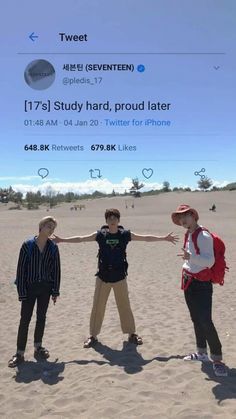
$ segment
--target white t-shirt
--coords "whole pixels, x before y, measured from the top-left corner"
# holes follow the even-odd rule
[[[188,238],[185,249],[190,255],[190,259],[184,261],[183,268],[193,273],[197,273],[206,268],[210,268],[214,265],[215,261],[213,245],[213,239],[210,233],[206,231],[200,231],[197,238],[197,244],[200,251],[199,255],[197,254],[192,239],[192,234],[194,233],[189,233]]]

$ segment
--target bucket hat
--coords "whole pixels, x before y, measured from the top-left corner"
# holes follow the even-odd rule
[[[187,212],[191,212],[197,221],[198,221],[199,217],[198,212],[193,208],[186,204],[182,204],[177,207],[176,211],[171,214],[172,221],[177,225],[181,225],[178,216],[178,214],[182,214]]]

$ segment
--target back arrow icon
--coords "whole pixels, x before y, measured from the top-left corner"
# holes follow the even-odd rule
[[[34,42],[36,38],[38,38],[37,34],[36,36],[34,32],[32,32],[29,36],[30,39]]]

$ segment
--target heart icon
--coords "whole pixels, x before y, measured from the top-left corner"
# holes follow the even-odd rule
[[[153,174],[153,169],[150,168],[146,169],[148,168],[144,168],[142,171],[143,176],[147,179],[151,178],[151,177]]]

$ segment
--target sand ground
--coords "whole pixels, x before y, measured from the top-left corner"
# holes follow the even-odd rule
[[[43,208],[33,211],[9,211],[6,205],[0,204],[1,257],[0,300],[1,331],[0,348],[1,379],[0,384],[0,418],[48,418],[52,419],[67,418],[122,418],[163,419],[168,418],[195,419],[236,418],[236,315],[235,292],[236,255],[235,246],[236,192],[229,192],[191,193],[170,193],[138,199],[118,197],[86,201],[86,208],[80,211],[70,211],[71,204],[64,204],[48,212]],[[16,370],[9,369],[6,364],[15,351],[20,308],[14,284],[15,273],[19,249],[23,240],[37,233],[38,221],[44,216],[51,214],[58,219],[57,235],[81,235],[95,231],[104,223],[103,215],[106,208],[117,207],[122,213],[121,224],[137,233],[151,233],[161,235],[172,231],[180,235],[181,241],[175,246],[168,243],[130,243],[128,247],[129,273],[128,278],[130,297],[138,333],[143,337],[144,345],[137,348],[127,343],[127,336],[122,334],[114,298],[112,294],[109,299],[99,344],[93,349],[85,350],[82,346],[87,335],[95,282],[97,243],[71,244],[60,244],[62,271],[61,296],[54,307],[51,302],[48,312],[44,343],[52,355],[47,362],[36,362],[33,357],[33,332],[35,316],[31,323],[26,354],[26,362]],[[213,375],[211,364],[191,363],[183,362],[182,357],[187,353],[195,350],[193,330],[180,285],[181,260],[176,256],[182,245],[183,230],[171,224],[170,213],[181,203],[188,203],[199,210],[201,224],[216,232],[224,239],[227,249],[226,257],[231,271],[227,275],[224,287],[214,286],[214,304],[213,317],[223,346],[224,358],[229,368],[229,378],[217,378]],[[214,202],[218,211],[212,213],[209,209]]]

